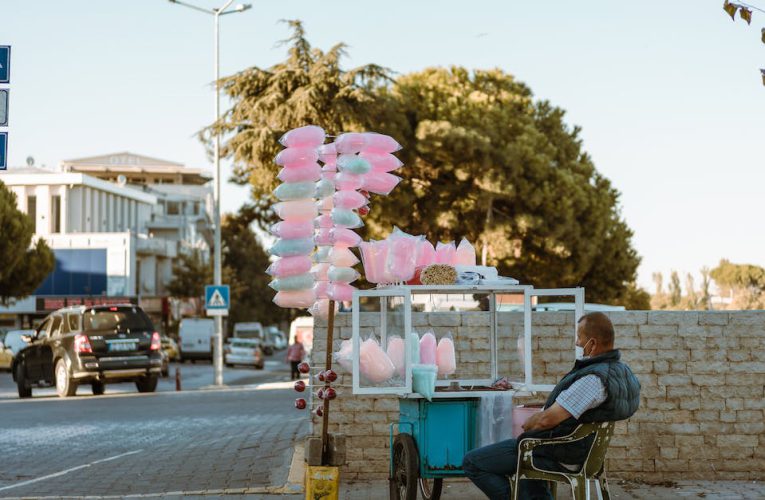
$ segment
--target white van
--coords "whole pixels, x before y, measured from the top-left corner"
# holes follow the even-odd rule
[[[179,328],[179,341],[180,357],[181,361],[202,359],[207,360],[212,360],[213,356],[213,342],[215,330],[213,319],[195,318],[185,318],[181,320]]]

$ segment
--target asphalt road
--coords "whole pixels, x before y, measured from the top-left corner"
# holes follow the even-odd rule
[[[81,387],[76,398],[57,398],[53,389],[35,390],[31,400],[18,400],[10,374],[0,372],[0,498],[18,497],[117,496],[134,495],[165,496],[209,494],[218,497],[226,493],[263,492],[252,497],[262,498],[286,484],[295,444],[307,431],[307,414],[293,409],[294,393],[290,388],[288,370],[277,353],[278,360],[271,360],[262,372],[244,368],[225,371],[225,381],[229,388],[220,390],[193,390],[212,384],[211,364],[181,365],[183,391],[175,392],[174,377],[162,381],[157,393],[139,395],[132,384],[107,385],[107,395],[91,396],[89,386]]]

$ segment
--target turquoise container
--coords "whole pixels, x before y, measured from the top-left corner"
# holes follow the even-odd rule
[[[420,469],[420,477],[429,478],[442,478],[463,476],[462,462],[465,454],[477,446],[477,411],[480,399],[476,398],[452,399],[435,399],[431,402],[424,399],[402,399],[398,400],[400,405],[399,432],[412,433],[418,450]]]

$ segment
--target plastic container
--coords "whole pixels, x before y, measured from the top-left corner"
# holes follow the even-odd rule
[[[539,412],[542,411],[543,405],[522,405],[513,407],[512,416],[512,437],[516,438],[524,432],[522,426],[530,417]]]

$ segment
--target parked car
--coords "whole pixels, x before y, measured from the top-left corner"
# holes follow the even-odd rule
[[[60,397],[74,396],[79,385],[90,384],[94,395],[104,394],[106,383],[134,382],[139,392],[155,392],[162,362],[160,335],[155,331],[149,318],[139,306],[131,305],[86,307],[78,306],[61,309],[49,315],[29,339],[30,344],[19,351],[15,357],[12,366],[13,378],[17,385],[19,397],[24,398],[31,397],[33,388],[55,386]]]
[[[271,345],[276,350],[281,350],[286,349],[288,345],[286,335],[275,326],[273,325],[266,327],[265,331],[266,343]]]
[[[273,344],[268,341],[261,323],[257,322],[239,322],[234,325],[233,334],[234,332],[234,338],[248,338],[252,339],[255,338],[260,340],[263,351],[265,355],[272,355],[274,350]]]
[[[183,363],[187,360],[212,360],[213,348],[213,341],[215,330],[213,319],[201,318],[185,318],[181,320],[179,327],[180,353],[180,359]]]
[[[224,349],[225,355],[225,362],[226,366],[231,367],[235,365],[251,365],[261,371],[264,367],[264,358],[263,351],[260,339],[232,338]]]
[[[167,336],[161,335],[161,345],[162,347],[161,352],[162,358],[161,373],[162,377],[169,377],[169,363],[178,359],[178,347],[175,341]]]
[[[11,350],[5,346],[4,342],[0,339],[0,369],[5,370],[10,370],[12,364],[13,358],[13,354]]]
[[[168,357],[169,361],[177,361],[179,356],[179,350],[178,345],[175,340],[169,337],[162,335],[161,338],[162,351],[166,353]]]

